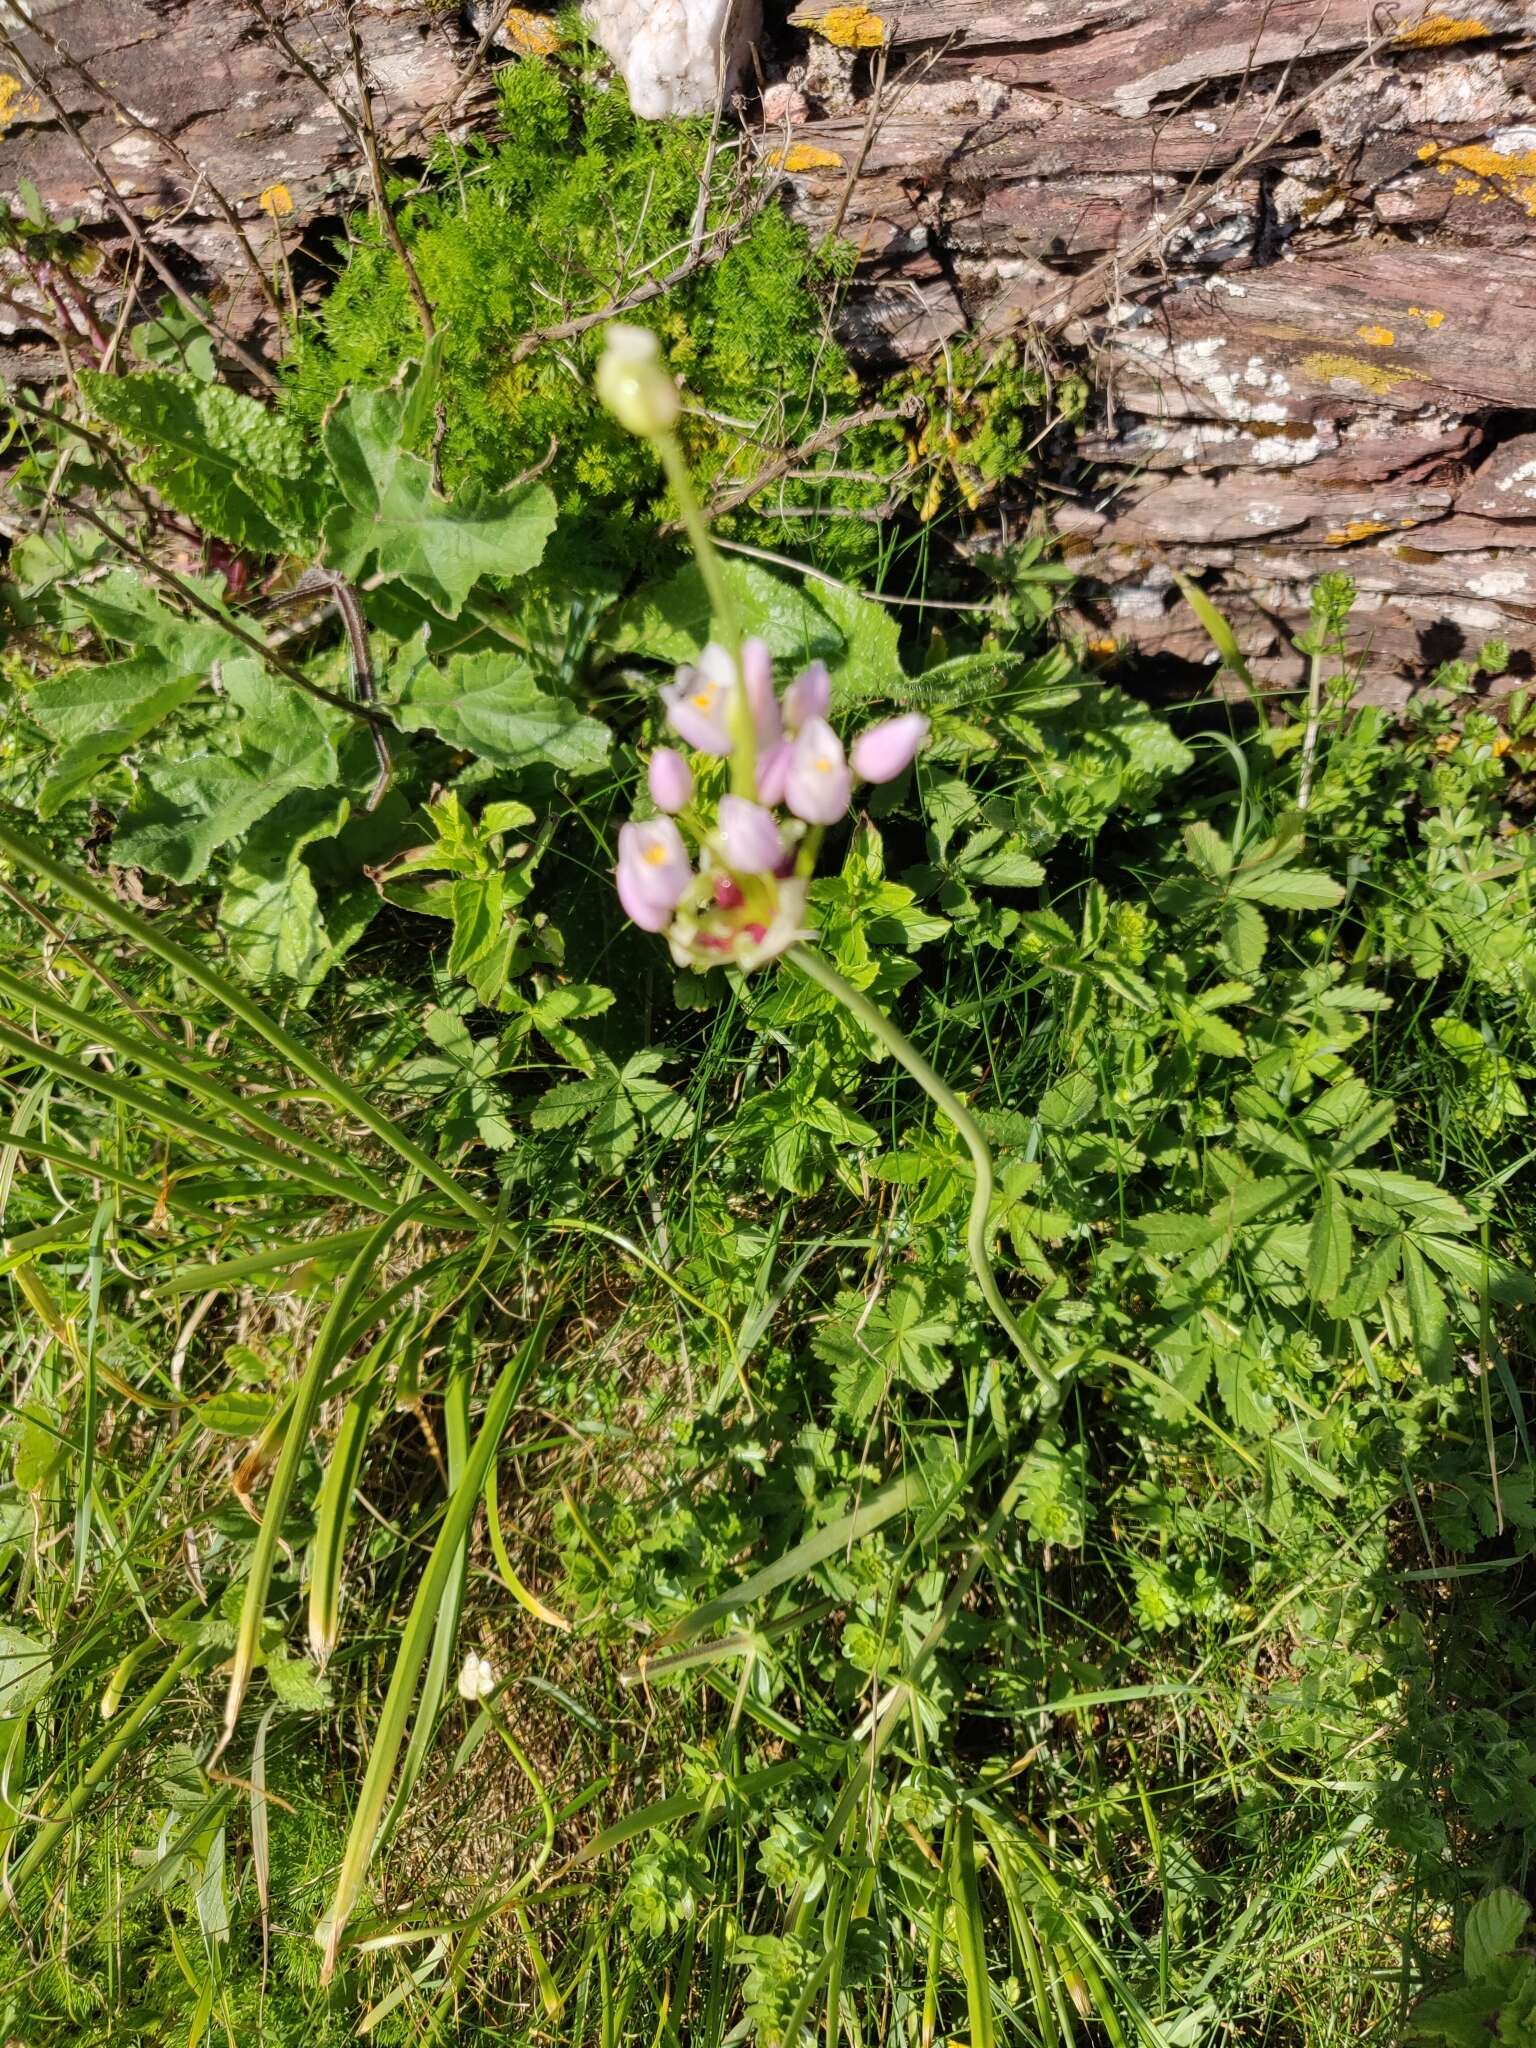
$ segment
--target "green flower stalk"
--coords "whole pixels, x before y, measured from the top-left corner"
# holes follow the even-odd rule
[[[888,783],[906,770],[928,733],[928,720],[915,714],[887,720],[859,734],[849,753],[828,721],[832,686],[825,666],[814,662],[779,696],[774,692],[770,649],[759,639],[742,640],[731,592],[696,498],[675,432],[682,401],[652,333],[614,323],[596,374],[596,392],[623,426],[655,444],[678,503],[723,640],[710,643],[661,695],[667,724],[696,755],[730,759],[730,790],[711,808],[700,803],[694,767],[676,747],[658,747],[648,764],[648,789],[660,815],[621,827],[615,880],[620,900],[634,923],[665,936],[679,966],[733,965],[745,973],[782,954],[877,1037],[953,1125],[972,1156],[975,1182],[967,1229],[967,1254],[982,1296],[1040,1389],[1041,1406],[1055,1406],[1060,1390],[1038,1351],[1010,1311],[993,1272],[988,1245],[995,1168],[985,1138],[964,1105],[882,1009],[844,979],[810,942],[809,887],[822,832],[848,814],[855,782]]]

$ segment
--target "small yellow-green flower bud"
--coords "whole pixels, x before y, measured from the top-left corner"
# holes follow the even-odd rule
[[[595,386],[601,401],[627,431],[651,440],[669,432],[677,421],[682,406],[676,384],[662,363],[658,338],[649,330],[615,321],[605,329],[605,349],[596,369]]]

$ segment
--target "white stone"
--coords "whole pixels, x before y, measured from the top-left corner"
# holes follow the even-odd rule
[[[624,78],[634,112],[645,119],[712,112],[722,85],[727,97],[761,25],[760,0],[588,0],[587,14],[595,36]]]

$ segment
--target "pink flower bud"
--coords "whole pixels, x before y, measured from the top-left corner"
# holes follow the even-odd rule
[[[784,796],[792,813],[809,824],[831,825],[847,811],[851,797],[851,777],[840,739],[822,718],[812,717],[800,730],[793,743]]]
[[[628,823],[620,829],[616,881],[621,904],[633,921],[648,931],[663,931],[694,879],[687,851],[676,825],[667,817],[639,823]]]
[[[769,811],[740,797],[728,794],[721,799],[719,809],[719,843],[727,865],[734,873],[752,875],[771,872],[783,854],[784,848],[778,825]]]
[[[757,785],[759,801],[765,806],[774,807],[783,802],[793,744],[786,740],[781,740],[761,754],[757,766]]]
[[[774,746],[781,738],[783,729],[781,709],[773,688],[771,656],[766,642],[759,638],[749,638],[741,646],[741,670],[758,746],[764,749]]]
[[[648,766],[648,786],[653,800],[662,812],[678,813],[687,805],[693,794],[694,780],[687,762],[677,750],[663,745],[654,751]]]
[[[893,781],[909,766],[930,729],[929,720],[921,714],[905,714],[868,728],[854,739],[851,754],[853,774],[859,780],[877,784]]]
[[[800,728],[813,720],[824,719],[830,706],[831,688],[829,672],[823,662],[817,661],[810,664],[789,686],[785,693],[783,709],[785,720],[792,730]]]
[[[661,691],[668,723],[686,742],[700,752],[727,757],[733,749],[730,728],[730,698],[736,683],[735,665],[726,650],[714,642],[703,648],[697,666],[678,669],[675,682]]]

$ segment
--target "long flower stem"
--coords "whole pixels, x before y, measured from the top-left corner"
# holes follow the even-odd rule
[[[1054,1408],[1061,1396],[1057,1383],[1005,1303],[993,1271],[987,1244],[989,1216],[995,1181],[993,1160],[984,1136],[964,1105],[879,1005],[849,983],[821,953],[803,944],[789,948],[786,957],[870,1030],[954,1124],[972,1157],[975,1180],[967,1227],[967,1253],[978,1284],[990,1310],[1040,1387],[1043,1405]]]
[[[741,636],[739,614],[693,486],[677,435],[669,432],[658,437],[655,444],[674,495],[708,595],[710,607],[737,672],[737,682],[731,694],[729,718],[732,741],[732,792],[751,801],[756,800],[756,742],[752,719],[740,673]]]

